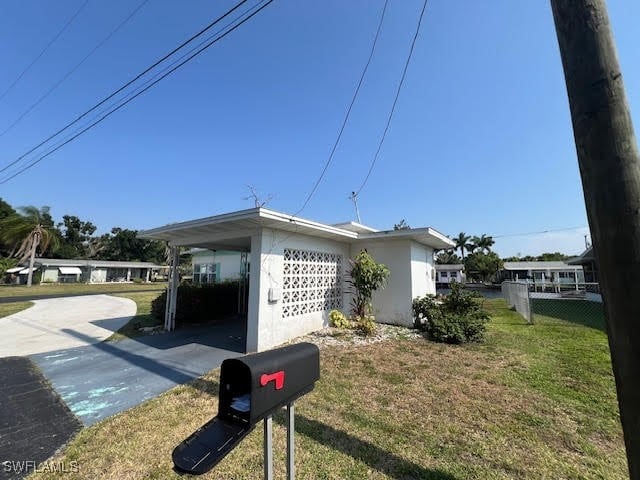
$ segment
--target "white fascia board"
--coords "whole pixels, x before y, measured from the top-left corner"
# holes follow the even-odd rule
[[[358,238],[358,233],[333,226],[286,214],[262,208],[259,209],[259,214],[261,218],[279,221],[285,223],[292,223],[299,226],[321,231],[328,233],[353,239]]]
[[[417,228],[401,230],[391,230],[367,234],[360,234],[358,238],[360,240],[368,240],[405,239],[417,241],[421,243],[424,243],[435,248],[449,248],[455,246],[455,242],[439,232],[429,227],[425,227],[423,228]],[[424,242],[423,237],[429,237],[434,240],[436,244],[442,242],[448,246],[435,246],[430,243]]]

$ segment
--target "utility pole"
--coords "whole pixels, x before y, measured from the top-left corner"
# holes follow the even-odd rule
[[[592,241],[603,295],[609,343],[631,479],[640,480],[640,296],[638,292],[640,288],[640,160],[609,20],[604,0],[551,0],[571,111],[574,135]]]

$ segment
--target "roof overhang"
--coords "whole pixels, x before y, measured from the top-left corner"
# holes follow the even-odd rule
[[[358,235],[358,240],[363,241],[378,241],[401,240],[409,240],[437,249],[446,249],[455,247],[455,242],[436,230],[429,227],[419,228],[399,230],[392,230]]]
[[[173,246],[188,246],[212,249],[221,249],[245,251],[250,250],[251,236],[259,233],[262,228],[270,228],[286,231],[295,234],[303,234],[335,240],[349,242],[357,238],[359,234],[344,229],[316,222],[290,215],[262,208],[254,208],[190,221],[172,224],[157,228],[138,232],[138,237],[144,239],[161,240],[169,242]]]

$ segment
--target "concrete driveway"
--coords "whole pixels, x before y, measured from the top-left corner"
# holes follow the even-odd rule
[[[34,306],[12,315],[0,319],[0,357],[15,356],[22,356],[76,347],[101,342],[110,336],[129,321],[136,313],[136,303],[129,299],[104,295],[59,298],[34,301]],[[77,333],[71,335],[70,331]]]
[[[219,367],[224,359],[242,355],[245,345],[245,320],[238,318],[223,323],[178,329],[174,332],[122,340],[117,342],[91,343],[83,333],[65,328],[64,333],[92,344],[73,348],[37,354],[30,357],[39,367],[74,414],[87,426],[114,414],[135,406],[175,386],[195,379],[210,370]],[[217,387],[212,384],[212,390],[217,393]]]

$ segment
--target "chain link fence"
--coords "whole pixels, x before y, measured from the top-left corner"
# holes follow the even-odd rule
[[[502,295],[506,302],[526,319],[528,323],[533,323],[533,314],[528,283],[522,282],[516,282],[506,281],[501,284]]]
[[[501,285],[502,295],[509,305],[524,317],[527,322],[531,324],[543,317],[550,319],[557,319],[605,331],[605,320],[601,296],[599,290],[590,285],[580,285],[580,288],[564,289],[558,289],[543,291],[533,283],[505,281]]]

